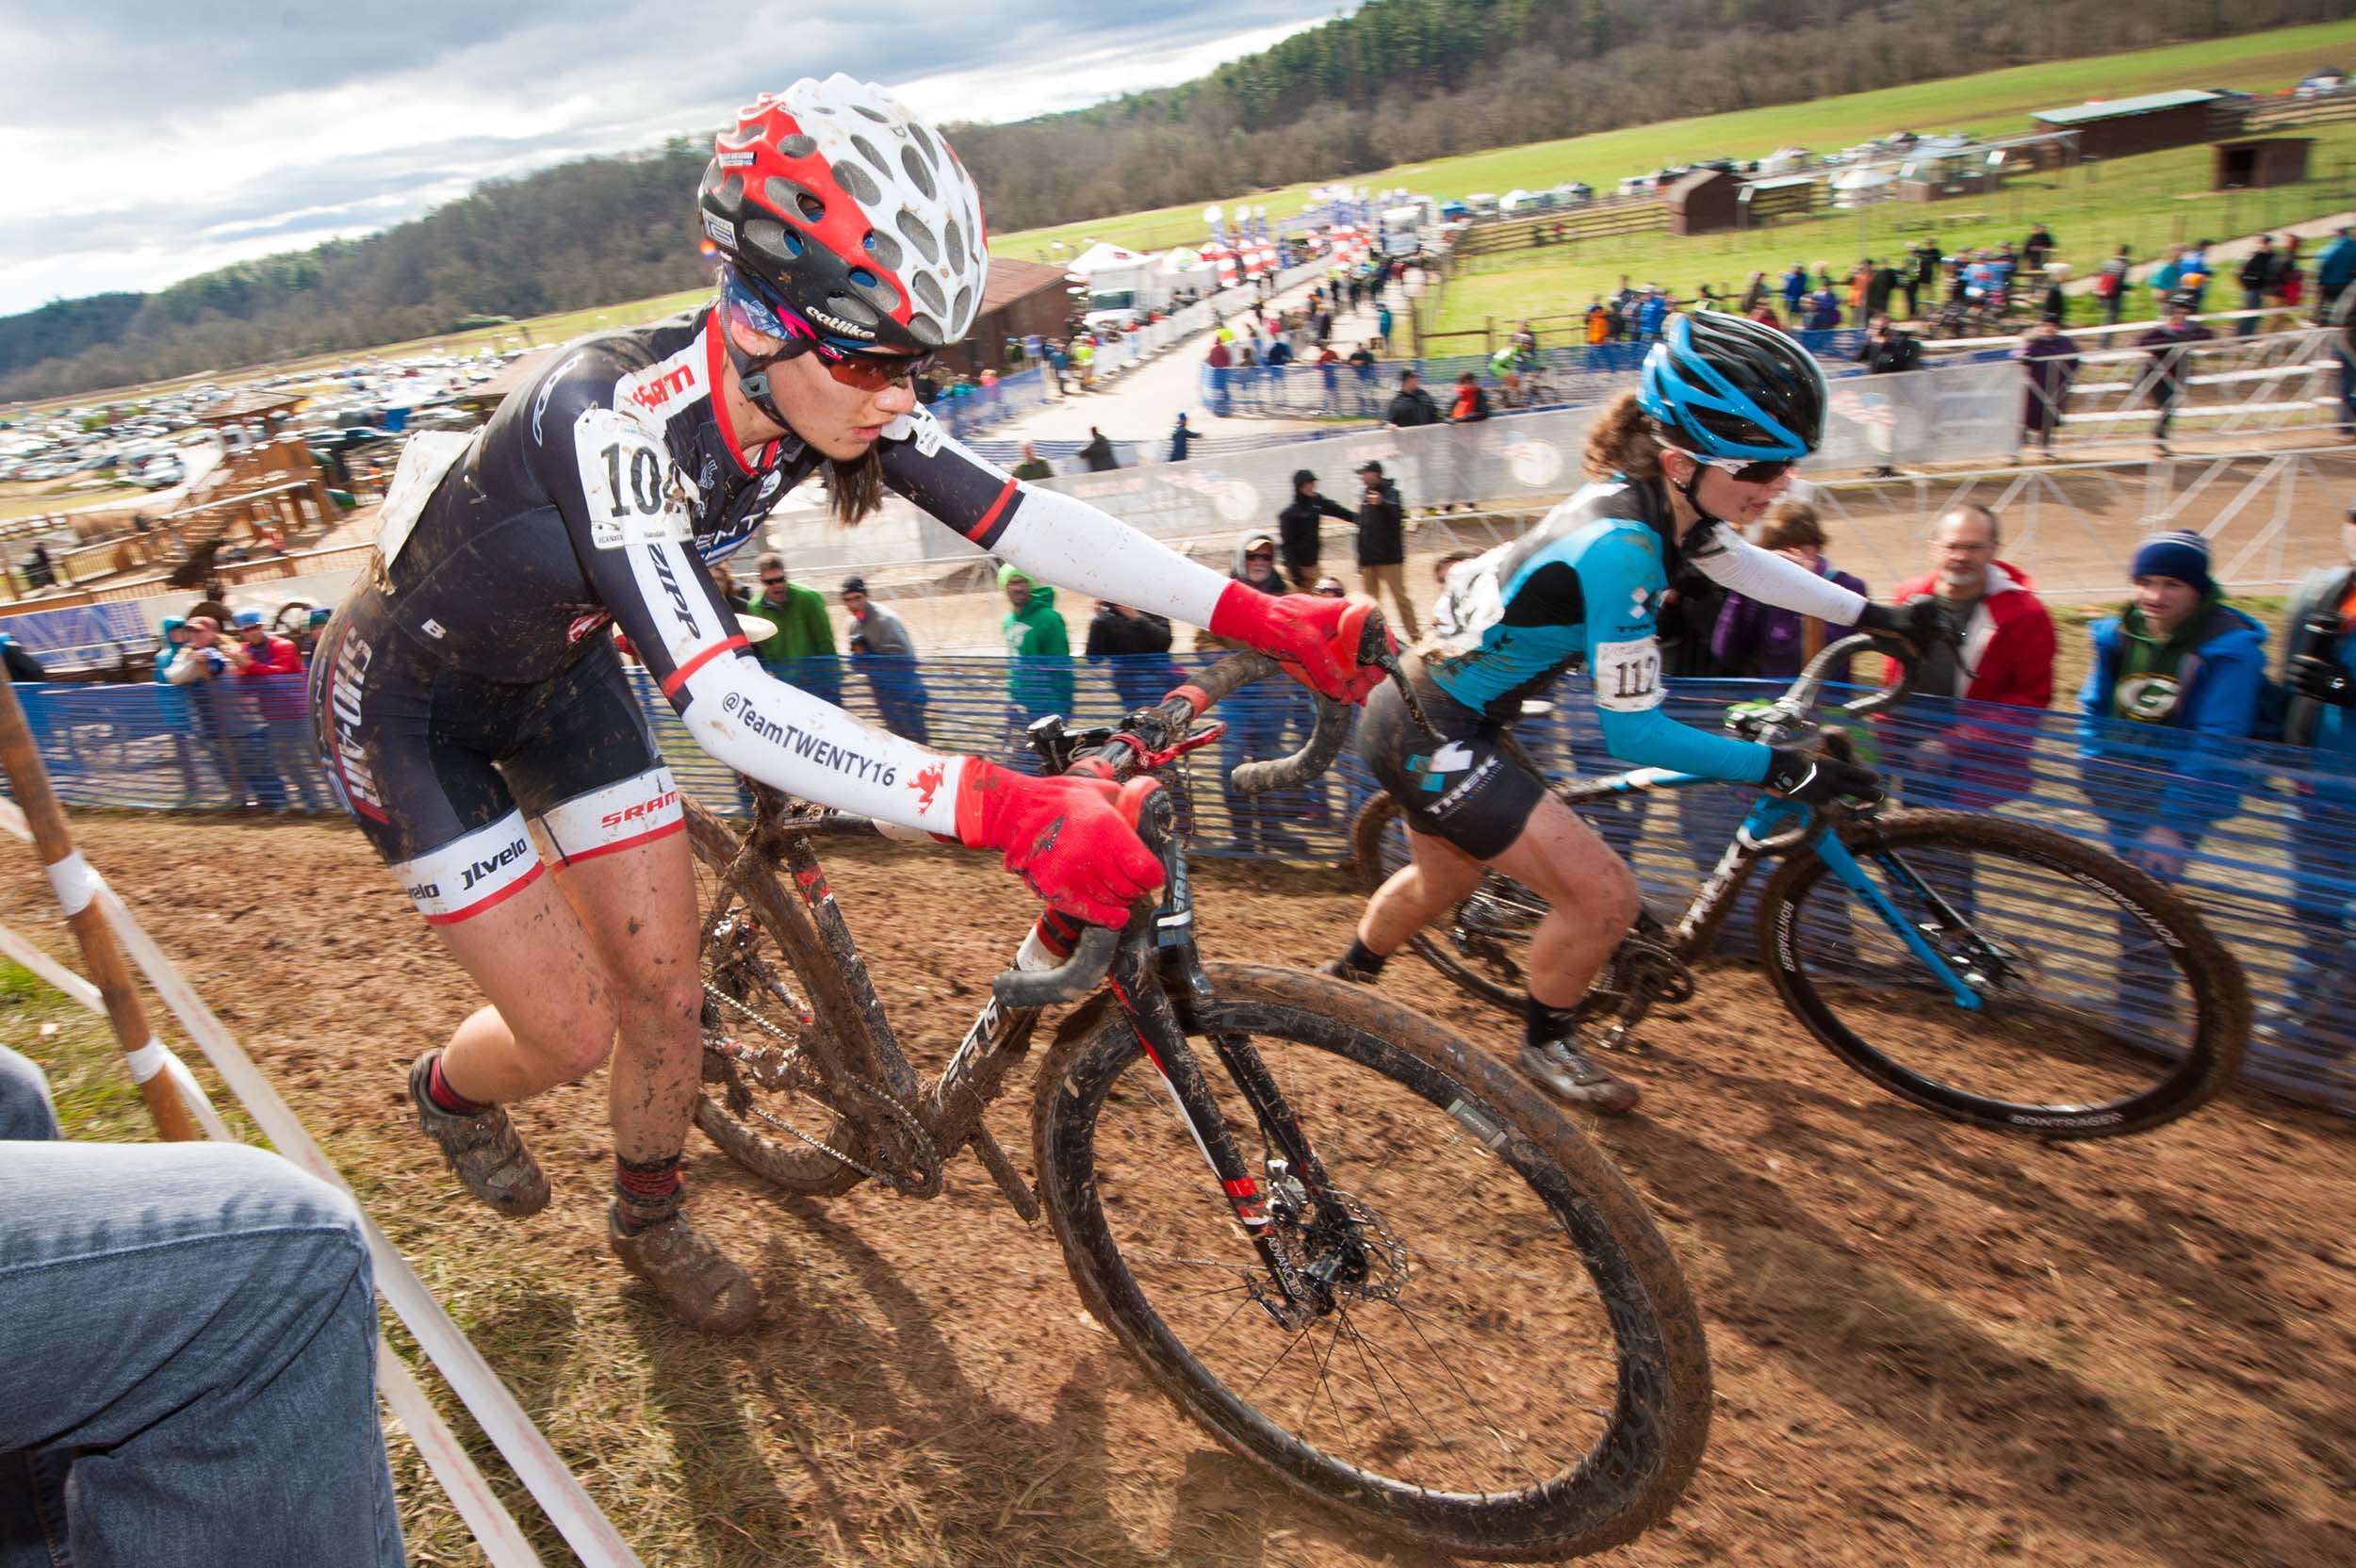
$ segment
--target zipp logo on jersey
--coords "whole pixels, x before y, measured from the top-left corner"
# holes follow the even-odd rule
[[[690,639],[703,635],[687,595],[674,573],[666,551],[658,546],[647,548],[658,580]]]

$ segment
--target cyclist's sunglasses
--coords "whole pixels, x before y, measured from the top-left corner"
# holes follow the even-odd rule
[[[1766,484],[1775,482],[1795,468],[1797,463],[1789,460],[1744,462],[1741,460],[1710,457],[1687,453],[1698,466],[1715,469],[1726,474],[1736,482],[1747,484]]]
[[[881,392],[924,373],[935,364],[936,354],[859,353],[840,350],[820,339],[795,312],[771,304],[732,270],[725,273],[722,294],[724,311],[758,334],[783,341],[788,346],[771,358],[771,363],[811,351],[837,383],[868,393]]]

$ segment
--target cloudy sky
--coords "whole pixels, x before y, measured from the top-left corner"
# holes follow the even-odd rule
[[[1014,120],[1184,79],[1336,14],[1344,0],[1130,0],[1117,9],[1086,0],[968,0],[817,7],[743,0],[415,0],[401,6],[303,6],[178,0],[0,0],[0,315],[58,297],[155,287],[233,260],[384,228],[457,196],[485,177],[515,174],[585,155],[653,146],[673,134],[708,134],[759,90],[838,70],[891,86],[920,112],[942,120]]]

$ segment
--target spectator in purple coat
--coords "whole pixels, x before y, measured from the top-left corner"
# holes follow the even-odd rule
[[[1825,622],[1730,593],[1721,609],[1712,638],[1712,654],[1732,677],[1789,680],[1844,629],[1829,628]],[[1777,501],[1762,524],[1758,543],[1862,596],[1867,592],[1862,580],[1834,569],[1824,553],[1828,540],[1814,506],[1788,495]],[[1845,658],[1829,672],[1830,680],[1846,683],[1851,678]]]

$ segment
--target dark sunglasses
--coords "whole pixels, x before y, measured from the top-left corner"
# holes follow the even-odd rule
[[[771,577],[763,576],[759,580],[765,586],[780,586],[785,585],[788,580],[784,576]]]
[[[1788,460],[1747,462],[1689,454],[1698,466],[1714,469],[1726,474],[1738,482],[1748,484],[1765,484],[1775,482],[1795,467],[1797,463]]]
[[[780,340],[786,346],[768,362],[794,357],[803,352],[814,352],[829,376],[841,384],[870,393],[881,392],[926,372],[937,363],[937,354],[859,353],[837,349],[818,338],[797,315],[770,302],[739,275],[730,270],[723,283],[723,308],[759,335]]]

